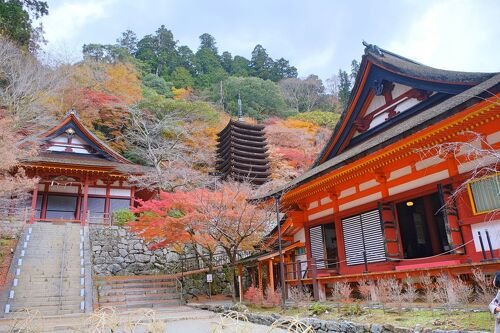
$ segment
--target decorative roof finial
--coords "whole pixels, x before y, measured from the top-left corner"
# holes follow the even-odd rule
[[[374,44],[370,44],[363,40],[362,44],[365,46],[365,53],[367,52],[371,52],[376,54],[377,55],[382,57],[384,56],[382,52],[378,46]]]
[[[77,112],[74,108],[72,108],[66,113],[65,117],[67,117],[71,115],[73,115],[77,118],[79,119],[79,116]]]
[[[239,121],[243,121],[244,120],[243,118],[242,107],[242,103],[240,95],[240,93],[238,93],[238,119]]]

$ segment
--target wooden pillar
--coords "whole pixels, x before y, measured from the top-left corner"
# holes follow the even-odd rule
[[[135,187],[131,187],[130,205],[130,209],[134,208],[135,194]]]
[[[36,205],[38,193],[38,184],[36,184],[33,190],[32,198],[31,211],[29,222],[30,224],[34,223],[36,211]]]
[[[262,279],[262,264],[259,260],[257,268],[258,274],[258,287],[262,290],[263,290]]]
[[[274,292],[275,289],[274,284],[274,276],[273,263],[273,259],[269,259],[268,264],[268,279],[270,291]]]
[[[89,180],[87,175],[85,178],[84,186],[83,201],[82,217],[81,224],[84,225],[85,225],[87,217],[88,200],[88,196]]]
[[[306,243],[305,241],[306,251],[306,256],[305,275],[306,273],[305,278],[309,278],[311,277],[312,267],[312,258],[313,260],[311,253],[310,230],[309,226],[305,225],[304,224],[305,237]]]
[[[104,223],[110,225],[111,223],[110,204],[110,194],[111,190],[110,186],[111,186],[110,182],[106,182],[106,192],[105,196],[104,215]]]
[[[321,283],[317,283],[318,287],[318,300],[321,301],[326,301],[326,284]]]
[[[464,254],[465,250],[462,246],[464,242],[458,218],[458,211],[454,201],[451,197],[453,190],[452,185],[444,185],[438,184],[438,192],[441,200],[440,204],[445,207],[442,211],[443,217],[445,219],[446,227],[449,238],[449,243],[451,248],[455,249],[453,253],[460,254]]]
[[[317,260],[313,259],[311,261],[312,280],[313,290],[313,296],[316,301],[320,300],[319,289],[317,278],[317,270],[316,261]]]
[[[46,214],[48,202],[48,199],[49,185],[47,182],[44,187],[44,191],[42,199],[42,205],[40,218],[43,219],[47,218],[46,217]]]
[[[82,199],[82,187],[80,186],[78,186],[77,202],[76,209],[76,219],[79,220],[80,220],[81,215]]]
[[[394,204],[390,202],[379,202],[378,207],[380,215],[384,237],[386,256],[393,259],[400,259],[403,255],[401,240],[399,234],[399,227],[396,213]]]

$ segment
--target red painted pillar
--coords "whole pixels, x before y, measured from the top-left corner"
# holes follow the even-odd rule
[[[43,219],[47,218],[46,217],[47,208],[48,204],[48,199],[49,185],[47,182],[44,187],[44,190],[42,202],[42,209],[40,218]]]
[[[106,185],[106,192],[104,210],[104,223],[106,224],[110,224],[111,217],[110,212],[110,189],[110,182],[107,182]]]
[[[85,225],[87,217],[88,199],[88,194],[89,180],[87,175],[85,178],[84,186],[83,201],[82,217],[81,224],[84,225]]]
[[[131,196],[130,205],[130,209],[134,208],[135,194],[135,187],[131,187]]]
[[[273,263],[273,259],[269,259],[268,264],[268,277],[269,283],[268,287],[271,289],[268,289],[272,292],[274,292],[275,289],[274,284],[274,276]]]
[[[76,207],[76,219],[79,220],[80,220],[81,214],[81,210],[82,200],[81,195],[82,197],[82,190],[81,186],[78,186],[77,204]]]
[[[262,264],[259,260],[258,265],[258,286],[262,291],[263,289],[263,285],[262,268]]]
[[[36,211],[36,205],[38,193],[38,184],[36,184],[33,190],[32,198],[31,211],[29,222],[30,224],[34,223]]]

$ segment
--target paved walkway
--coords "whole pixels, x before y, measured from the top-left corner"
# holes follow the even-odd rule
[[[238,325],[234,322],[226,322],[227,325],[222,329],[219,315],[208,311],[199,310],[184,306],[180,306],[154,310],[154,317],[152,312],[147,313],[147,309],[134,311],[122,312],[113,316],[108,316],[106,320],[100,323],[109,325],[116,320],[120,328],[114,332],[130,332],[130,327],[133,327],[133,333],[153,332],[157,333],[164,332],[190,333],[229,332],[248,332],[263,333],[268,332],[269,327],[248,323]],[[35,316],[23,319],[0,319],[0,332],[5,332],[14,331],[14,327],[21,330],[43,332],[71,333],[80,332],[104,332],[107,330],[93,330],[89,323],[92,319],[97,320],[96,314],[70,314],[72,315],[53,316],[42,318]],[[151,326],[152,320],[156,327],[165,327],[160,330],[152,330]]]

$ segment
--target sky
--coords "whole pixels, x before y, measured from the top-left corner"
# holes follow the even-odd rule
[[[124,0],[47,0],[49,7],[49,15],[41,18],[48,43],[45,48],[48,53],[68,61],[75,61],[81,58],[82,45],[88,43],[112,44],[127,29],[134,31],[139,38],[152,33],[162,24],[172,31],[179,45],[188,45],[194,52],[199,47],[199,35],[208,33],[215,37],[219,52],[226,51],[249,58],[256,44],[261,44],[274,59],[283,57],[296,67],[301,78],[314,73],[325,80],[342,69],[348,69],[353,59],[360,60],[364,49],[363,40],[421,63],[438,68],[465,71],[500,72],[500,0],[386,0],[382,1],[300,0]]]

